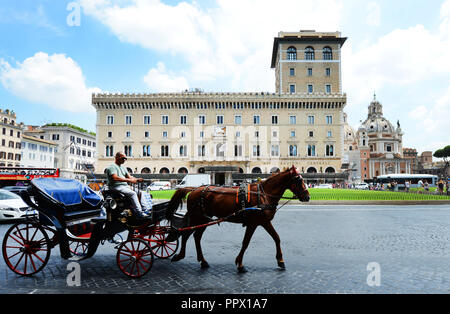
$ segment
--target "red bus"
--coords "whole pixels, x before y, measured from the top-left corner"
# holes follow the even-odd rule
[[[48,177],[54,177],[56,178],[60,176],[60,172],[59,168],[33,168],[11,167],[0,167],[0,186],[13,185],[22,185],[35,178]]]

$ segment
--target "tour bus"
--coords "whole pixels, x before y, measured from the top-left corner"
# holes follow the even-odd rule
[[[426,181],[430,187],[436,187],[438,182],[438,176],[434,175],[426,174],[389,174],[387,175],[381,175],[374,178],[375,186],[377,183],[384,184],[388,184],[393,182],[393,181],[397,182],[399,188],[404,190],[405,186],[405,181],[410,181],[410,188],[415,188],[419,187],[419,181],[422,181],[423,184]]]

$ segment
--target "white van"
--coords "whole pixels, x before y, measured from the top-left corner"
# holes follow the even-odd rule
[[[187,174],[179,185],[176,186],[176,188],[191,187],[198,187],[204,185],[210,185],[211,183],[211,176],[208,174]]]
[[[166,190],[170,190],[171,188],[171,183],[168,181],[157,181],[152,183],[147,187],[147,191],[155,191]]]

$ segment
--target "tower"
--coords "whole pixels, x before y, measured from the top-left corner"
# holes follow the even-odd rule
[[[309,94],[318,93],[323,93],[327,94],[336,93],[342,93],[341,70],[341,48],[347,38],[341,36],[340,32],[318,32],[310,30],[302,30],[299,32],[279,32],[278,36],[274,39],[272,59],[271,67],[275,69],[276,92],[280,94],[287,93],[305,93]]]

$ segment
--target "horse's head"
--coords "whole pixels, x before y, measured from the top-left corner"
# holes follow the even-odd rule
[[[309,202],[310,198],[310,195],[307,187],[302,176],[300,175],[294,165],[293,165],[291,169],[289,170],[290,174],[291,183],[289,189],[297,196],[300,201],[305,202]]]

